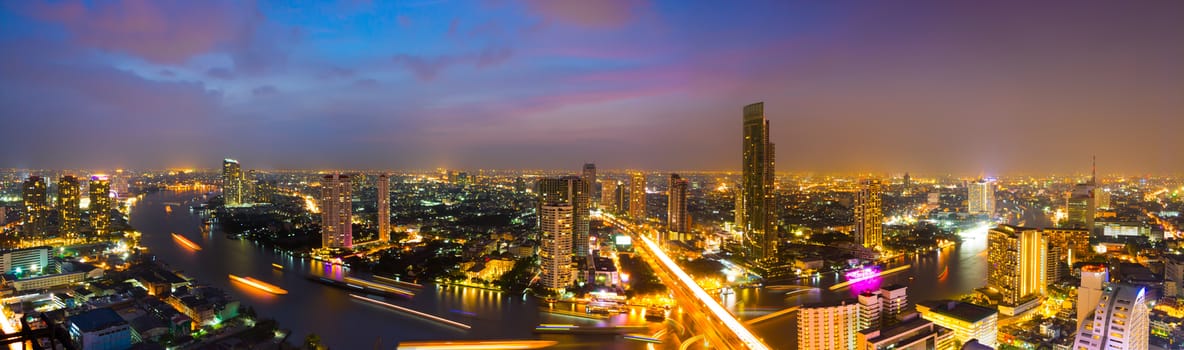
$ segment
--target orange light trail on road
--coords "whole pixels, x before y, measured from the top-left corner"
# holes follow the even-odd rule
[[[248,277],[242,277],[231,274],[228,276],[232,280],[266,292],[279,295],[286,294],[288,293],[288,291],[271,284]]]
[[[507,340],[505,341],[434,341],[412,342],[401,342],[397,348],[403,350],[473,350],[496,349],[539,349],[553,346],[559,343],[557,341],[545,340]]]
[[[176,233],[172,233],[173,238],[181,245],[185,247],[195,251],[199,251],[202,249],[200,246],[186,238]]]

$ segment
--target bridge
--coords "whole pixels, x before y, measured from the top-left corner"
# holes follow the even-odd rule
[[[633,245],[636,251],[650,266],[658,277],[671,291],[679,305],[690,314],[701,315],[692,319],[694,324],[708,344],[718,348],[764,350],[769,348],[762,340],[758,338],[742,323],[701,287],[672,259],[665,254],[659,246],[645,234],[639,234],[632,225],[621,221],[610,215],[602,214],[603,218],[631,236],[635,242],[641,242]]]

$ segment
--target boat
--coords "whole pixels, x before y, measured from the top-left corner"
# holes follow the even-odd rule
[[[645,318],[647,321],[658,322],[664,321],[666,318],[666,310],[660,307],[656,306],[652,306],[647,308],[645,314]]]
[[[192,250],[197,251],[201,250],[201,247],[183,236],[176,233],[172,233],[172,236],[177,243],[183,246]]]
[[[287,294],[288,291],[271,284],[249,277],[242,277],[231,274],[228,276],[233,281],[238,282],[253,288],[269,293],[278,295]]]
[[[271,266],[275,269],[279,270],[283,270],[284,269],[283,266],[275,263],[272,263]]]

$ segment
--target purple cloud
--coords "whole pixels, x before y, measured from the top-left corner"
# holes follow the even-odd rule
[[[526,2],[531,10],[547,19],[586,27],[607,28],[621,27],[634,19],[639,8],[645,2],[630,0],[599,0],[595,1],[575,0],[533,0]]]
[[[230,70],[226,68],[220,67],[216,67],[210,69],[206,71],[206,76],[213,78],[225,80],[231,80],[235,78],[235,74]]]
[[[252,90],[252,94],[257,97],[268,96],[278,94],[278,89],[271,85],[263,85],[256,88]]]

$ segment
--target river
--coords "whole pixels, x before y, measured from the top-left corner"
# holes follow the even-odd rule
[[[427,286],[410,300],[394,299],[391,303],[471,325],[472,329],[464,330],[370,304],[349,297],[349,292],[305,280],[308,273],[336,278],[349,275],[349,270],[261,247],[248,240],[229,240],[216,229],[207,235],[201,232],[201,217],[186,209],[201,192],[158,192],[146,195],[131,208],[130,222],[142,235],[141,244],[171,267],[200,282],[221,288],[256,310],[260,317],[277,319],[281,327],[293,331],[288,341],[299,344],[308,333],[315,333],[332,349],[392,348],[400,341],[458,339],[548,339],[560,341],[560,349],[644,349],[645,345],[611,336],[535,335],[532,330],[540,323],[558,323],[584,325],[619,325],[644,323],[640,312],[618,315],[606,320],[594,320],[539,312],[539,301],[477,288]],[[763,289],[743,289],[722,298],[724,305],[743,320],[804,303],[852,298],[858,290],[893,283],[909,286],[909,301],[946,298],[968,293],[986,283],[985,235],[969,238],[961,246],[907,258],[912,269],[833,292],[825,288],[793,293]],[[795,323],[791,315],[752,325],[752,330],[775,348],[794,348],[796,340]],[[228,274],[253,277],[289,290],[285,295],[266,294],[229,281]],[[183,235],[202,247],[199,251],[183,248],[171,238],[173,232]],[[833,284],[833,275],[799,284],[818,286]],[[669,322],[685,324],[684,315],[675,310]],[[183,203],[167,213],[166,203]],[[272,262],[285,266],[283,271],[271,268]],[[659,324],[651,324],[652,331],[660,328]]]

